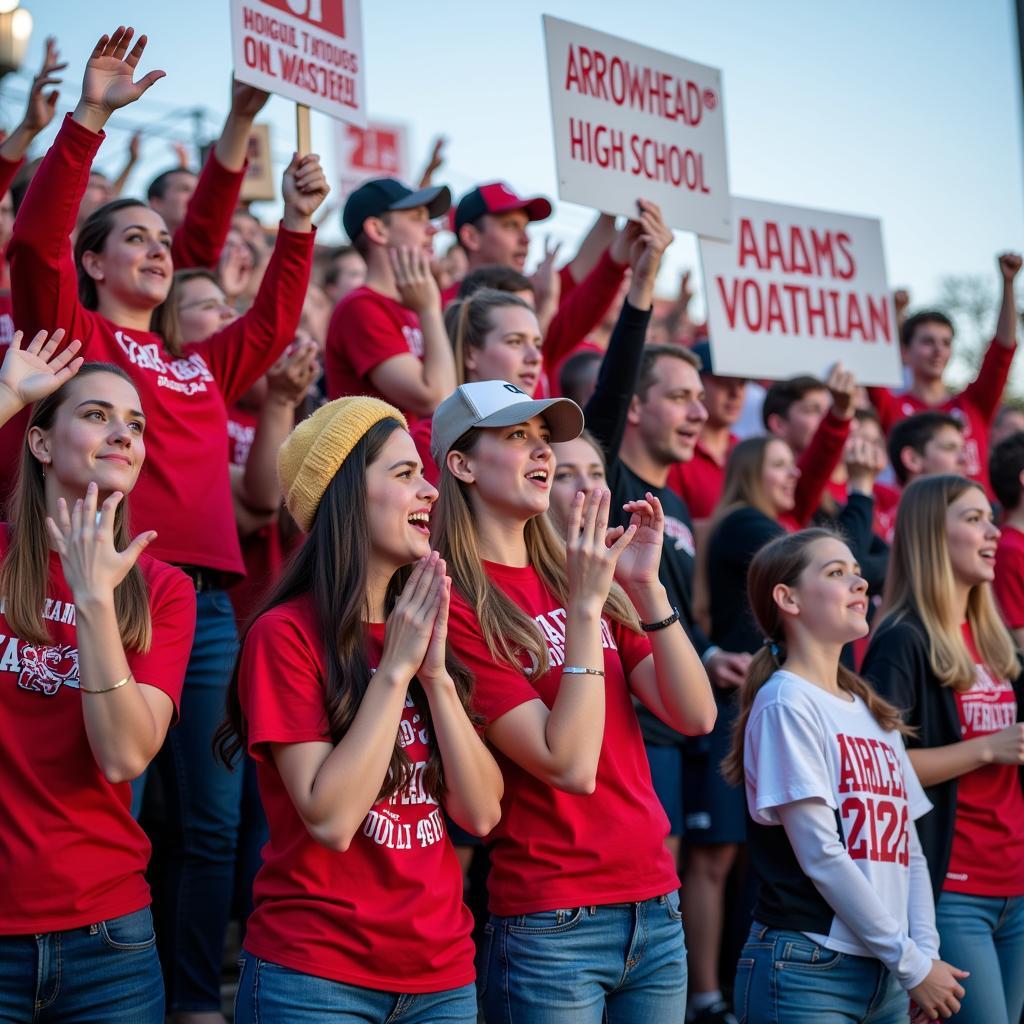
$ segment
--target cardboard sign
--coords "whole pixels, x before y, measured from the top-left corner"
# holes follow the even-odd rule
[[[702,240],[700,246],[708,311],[708,328],[715,374],[751,378],[784,379],[804,373],[822,378],[837,361],[855,373],[859,384],[901,387],[903,383],[896,318],[886,275],[880,220],[734,197],[733,203],[734,239],[729,244]]]
[[[611,213],[635,217],[638,197],[659,203],[668,226],[727,241],[732,235],[720,71],[547,15],[543,16],[560,198]]]
[[[366,122],[365,75],[360,0],[230,0],[234,70],[239,80],[347,122],[363,126]]]
[[[247,165],[240,195],[241,201],[266,201],[275,199],[275,186],[269,124],[254,124],[247,145]]]
[[[338,172],[342,196],[347,195],[366,179],[382,177],[394,177],[408,183],[409,167],[409,130],[406,124],[372,121],[364,128],[346,124],[335,125],[335,141]]]

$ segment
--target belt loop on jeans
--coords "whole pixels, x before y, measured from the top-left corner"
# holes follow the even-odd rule
[[[176,567],[188,576],[193,583],[194,589],[197,594],[214,589],[224,589],[224,576],[221,572],[200,566],[181,564]]]
[[[752,921],[752,931],[756,933],[758,940],[763,940],[765,936],[770,929],[770,926],[764,925],[756,921]]]

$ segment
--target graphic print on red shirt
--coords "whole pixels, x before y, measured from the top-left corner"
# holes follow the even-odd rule
[[[52,641],[44,646],[28,643],[13,634],[0,605],[0,817],[0,935],[24,935],[77,928],[138,910],[151,902],[144,874],[150,857],[150,842],[131,814],[131,784],[108,782],[89,745],[82,713],[82,701],[101,699],[81,695],[75,605],[56,553],[51,553],[43,616]],[[137,681],[161,689],[178,706],[195,624],[195,589],[183,573],[143,554],[138,563],[148,586],[153,640],[148,653],[126,652],[128,664]],[[0,527],[0,559],[8,552],[7,530]]]
[[[956,815],[952,848],[944,886],[945,890],[979,896],[1008,897],[1024,895],[1024,797],[1017,765],[988,764],[960,776],[957,785]],[[969,624],[963,624],[963,637],[977,664],[976,682],[968,691],[955,693],[962,740],[995,733],[1017,722],[1018,709],[1012,682],[996,677],[978,656]]]
[[[602,618],[601,634],[606,676],[589,682],[606,687],[605,730],[594,793],[586,796],[567,793],[541,781],[496,750],[505,783],[501,822],[485,840],[491,848],[491,871],[488,881],[491,912],[505,916],[578,906],[639,901],[672,892],[679,884],[672,860],[663,842],[670,825],[652,787],[649,765],[627,677],[651,653],[648,637]],[[528,662],[520,670],[491,656],[474,611],[457,591],[452,592],[448,642],[452,651],[474,674],[474,708],[489,724],[524,703],[540,698],[549,709],[555,701],[563,676],[566,613],[562,603],[548,591],[532,567],[518,568],[483,562],[488,578],[534,619],[548,643],[550,667],[540,678],[532,678]]]
[[[468,984],[474,979],[471,915],[462,900],[462,874],[438,805],[421,783],[433,740],[414,702],[407,700],[399,728],[399,741],[415,767],[409,784],[393,797],[375,802],[345,852],[333,851],[315,841],[294,806],[275,764],[271,744],[330,742],[324,702],[323,652],[312,602],[305,596],[278,606],[258,618],[245,638],[240,667],[239,695],[249,728],[249,751],[256,760],[260,792],[271,833],[254,886],[254,910],[248,924],[245,945],[252,954],[297,971],[378,990],[417,993],[440,991]],[[370,665],[375,667],[383,650],[384,625],[368,626]]]

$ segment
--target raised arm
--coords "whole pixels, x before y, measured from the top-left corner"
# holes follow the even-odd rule
[[[268,93],[233,80],[230,110],[221,134],[207,160],[187,208],[185,219],[175,233],[172,242],[172,258],[176,269],[196,267],[215,268],[228,234],[244,180],[248,142],[255,118],[269,98]]]
[[[24,159],[32,142],[53,120],[59,95],[56,88],[61,82],[59,75],[68,65],[61,61],[54,36],[46,40],[43,67],[33,80],[28,99],[25,113],[22,120],[0,145],[0,196],[7,191],[19,166]]]
[[[267,370],[293,340],[300,321],[312,265],[314,237],[312,215],[330,191],[317,156],[310,154],[302,157],[294,156],[284,175],[285,210],[271,259],[252,306],[244,315],[195,347],[204,356],[224,396],[226,404],[231,405]]]

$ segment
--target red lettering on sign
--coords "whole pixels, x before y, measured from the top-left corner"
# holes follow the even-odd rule
[[[263,4],[296,17],[312,26],[340,38],[345,38],[345,7],[344,0],[260,0]]]

